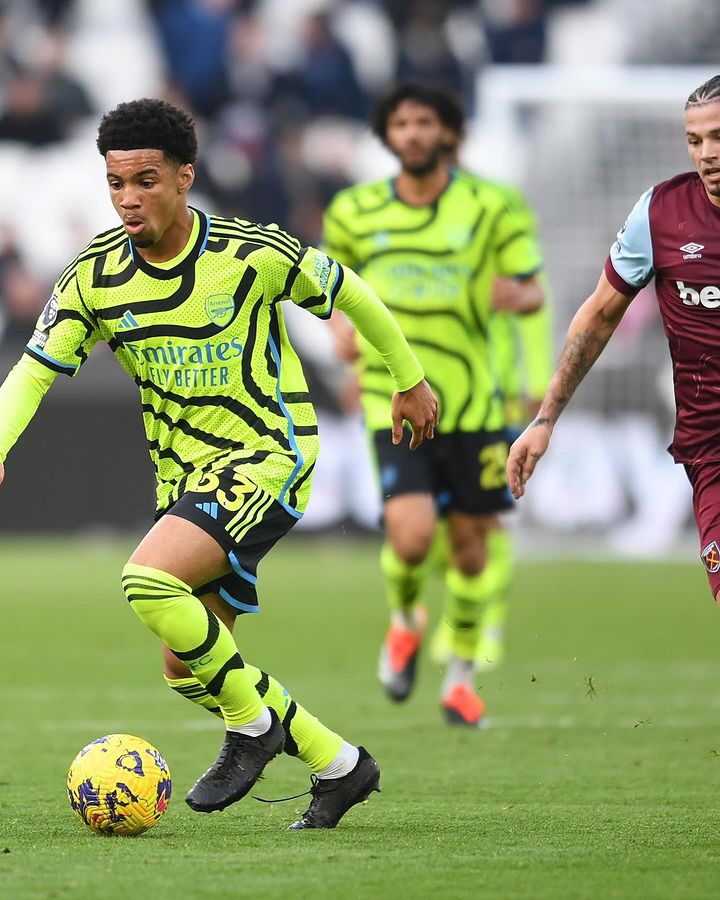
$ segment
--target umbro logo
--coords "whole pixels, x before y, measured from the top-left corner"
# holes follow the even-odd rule
[[[116,330],[122,330],[138,328],[141,327],[130,311],[126,311],[116,328]]]
[[[694,242],[690,242],[678,248],[684,252],[683,259],[694,259],[701,258],[702,254],[698,251],[704,250],[704,245]]]

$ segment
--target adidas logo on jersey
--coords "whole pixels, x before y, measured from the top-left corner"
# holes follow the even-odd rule
[[[685,305],[694,306],[700,305],[709,309],[715,309],[720,307],[720,287],[712,285],[697,290],[685,285],[683,281],[676,281],[676,285],[678,289],[680,298]]]
[[[129,310],[124,313],[124,314],[121,320],[117,325],[116,330],[122,330],[138,328],[141,326]]]

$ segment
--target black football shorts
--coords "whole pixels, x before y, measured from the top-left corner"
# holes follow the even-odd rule
[[[259,612],[259,605],[256,589],[258,564],[279,539],[289,532],[298,519],[287,512],[283,506],[269,494],[253,483],[246,475],[238,473],[232,465],[222,469],[208,471],[195,490],[184,493],[171,507],[160,512],[156,518],[168,513],[192,522],[215,539],[225,551],[232,568],[232,572],[194,591],[197,596],[211,592],[217,593],[239,613]]]
[[[456,511],[474,515],[489,515],[513,508],[513,501],[507,484],[505,467],[509,448],[506,431],[453,432],[446,434],[436,434],[433,440],[426,440],[415,451],[410,451],[407,430],[403,435],[403,442],[395,447],[392,443],[390,430],[381,430],[373,434],[376,461],[383,502],[400,495],[412,493],[429,493],[435,497],[440,511]]]

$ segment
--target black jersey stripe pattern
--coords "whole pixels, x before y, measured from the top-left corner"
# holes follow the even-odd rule
[[[93,241],[67,266],[58,279],[59,290],[65,290],[75,274],[80,263],[108,253],[121,247],[127,240],[124,229],[120,227],[107,232],[105,238],[101,235]]]

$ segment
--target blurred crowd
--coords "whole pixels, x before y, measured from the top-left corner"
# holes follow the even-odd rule
[[[477,108],[485,70],[496,64],[715,64],[720,6],[701,0],[656,0],[650,17],[645,0],[0,0],[0,167],[4,186],[0,203],[0,353],[9,365],[23,346],[59,272],[93,235],[117,224],[103,187],[103,165],[93,145],[100,114],[122,100],[159,95],[194,112],[202,148],[192,202],[213,212],[281,225],[307,243],[319,242],[323,210],[334,193],[349,183],[392,173],[394,162],[370,135],[365,121],[375,98],[396,79],[428,79],[453,89],[464,101],[471,121],[463,162],[475,170],[502,156],[504,172],[489,175],[515,181],[518,150],[488,110]],[[309,316],[288,322],[301,352],[316,403],[332,419],[353,408],[356,400],[341,367],[335,364],[326,334],[313,329]],[[355,518],[368,525],[377,519],[369,470],[348,479],[340,467],[348,453],[333,453],[333,441],[347,447],[347,432],[323,426],[324,468],[335,480],[316,484],[315,519],[338,517],[343,484],[357,487]],[[543,234],[548,262],[570,259],[567,229],[553,228],[554,215],[573,230],[575,218],[552,200],[544,210]],[[551,153],[536,141],[531,155],[534,180],[554,191],[558,147],[551,141]],[[594,132],[585,125],[583,185],[591,161],[607,151],[607,142],[587,140]],[[623,210],[627,202],[615,155],[603,167],[618,181]],[[549,136],[557,135],[557,121],[550,116]],[[618,139],[616,154],[626,154],[626,141]],[[542,156],[550,167],[549,177],[538,165]],[[574,299],[577,292],[572,278],[564,274]],[[595,248],[590,275],[595,278]]]
[[[200,126],[202,151],[195,188],[211,210],[263,222],[276,221],[307,243],[318,242],[323,208],[336,191],[363,174],[356,147],[368,138],[364,124],[375,96],[394,79],[425,78],[453,87],[472,111],[478,74],[486,63],[538,63],[546,57],[546,19],[551,9],[586,2],[582,0],[297,0],[123,0],[0,0],[0,146],[51,151],[81,134],[87,143],[108,98],[131,99],[100,81],[92,57],[107,49],[102,80],[119,85],[137,70],[147,72],[144,88],[192,110]],[[33,260],[18,229],[16,204],[9,201],[5,210],[0,203],[0,333],[4,341],[23,341],[45,299],[61,254]],[[65,243],[71,254],[90,237],[90,225],[75,208],[78,221],[68,221]],[[141,49],[111,40],[131,17],[133,27],[147,36]],[[82,29],[90,32],[89,41],[77,41]]]
[[[568,59],[578,52],[594,60],[604,45],[606,56],[621,53],[626,62],[645,61],[651,44],[656,62],[698,62],[715,50],[720,8],[697,0],[658,0],[652,20],[638,15],[642,0],[229,0],[0,0],[0,153],[5,189],[0,209],[0,342],[27,333],[56,273],[92,234],[112,224],[97,213],[96,188],[85,192],[81,201],[60,183],[64,169],[89,170],[95,127],[101,112],[121,100],[143,95],[163,96],[193,111],[198,122],[202,148],[195,189],[209,210],[263,222],[277,222],[307,243],[318,242],[323,208],[339,188],[391,166],[383,150],[370,138],[364,123],[376,95],[395,79],[423,78],[448,86],[463,98],[472,120],[483,69],[492,64],[531,64]],[[682,41],[672,24],[682,9]],[[627,29],[628,14],[638,26]]]

